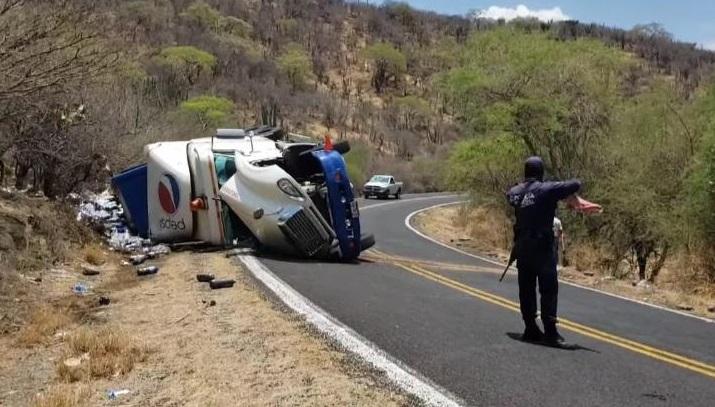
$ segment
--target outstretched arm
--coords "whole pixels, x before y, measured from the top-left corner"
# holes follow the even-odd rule
[[[551,197],[556,201],[562,200],[578,192],[581,188],[581,181],[576,179],[560,182],[550,182],[546,183],[546,187],[548,190]]]

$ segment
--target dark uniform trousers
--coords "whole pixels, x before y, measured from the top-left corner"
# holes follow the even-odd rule
[[[520,304],[522,316],[525,322],[533,322],[537,316],[536,286],[538,281],[541,304],[541,318],[545,326],[556,324],[557,309],[558,287],[556,260],[554,253],[554,239],[552,230],[545,230],[540,232],[525,231],[520,233],[517,244],[517,262]]]

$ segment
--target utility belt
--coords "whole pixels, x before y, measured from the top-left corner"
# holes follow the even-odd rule
[[[525,239],[534,240],[549,240],[553,241],[554,237],[554,233],[552,229],[522,229],[515,226],[514,229],[514,238],[515,242],[521,240]]]
[[[535,255],[542,254],[551,253],[553,249],[554,237],[553,231],[550,229],[519,229],[515,227],[514,230],[514,241],[512,254],[513,258],[517,258],[527,256],[531,257]]]

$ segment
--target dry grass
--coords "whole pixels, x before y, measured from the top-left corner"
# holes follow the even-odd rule
[[[496,248],[505,249],[509,247],[512,237],[511,226],[508,218],[504,215],[502,211],[496,208],[486,207],[468,208],[470,207],[458,207],[457,211],[459,216],[454,218],[453,223],[459,223],[466,224],[467,231],[469,236],[488,248]]]
[[[61,328],[70,324],[73,321],[67,313],[55,308],[43,307],[32,313],[29,321],[21,330],[17,338],[17,344],[21,346],[29,347],[45,343]]]
[[[511,239],[511,227],[508,220],[500,210],[491,208],[474,208],[462,205],[454,205],[420,213],[415,220],[416,224],[419,228],[432,234],[439,240],[464,248],[477,250],[484,254],[499,258],[507,257]]]
[[[89,245],[84,248],[83,253],[83,259],[89,264],[95,266],[100,266],[106,263],[106,254],[98,246],[94,245]]]
[[[89,390],[83,386],[76,386],[60,385],[58,386],[54,386],[44,393],[35,397],[31,405],[34,407],[77,407],[85,405],[87,400],[89,397]]]
[[[602,248],[587,244],[577,244],[566,247],[566,251],[565,256],[569,265],[573,267],[579,272],[588,271],[597,271],[602,272],[606,270],[606,266],[603,260],[607,258],[607,255]]]
[[[139,343],[118,327],[106,326],[100,328],[82,327],[72,334],[67,342],[68,350],[65,357],[57,365],[57,374],[61,381],[72,382],[102,378],[109,378],[131,372],[136,363],[145,361],[150,350]],[[71,357],[83,359],[82,363],[77,366],[68,366],[64,362]]]

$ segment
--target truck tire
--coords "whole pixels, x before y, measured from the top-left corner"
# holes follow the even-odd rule
[[[395,195],[395,199],[398,200],[400,199],[401,191],[402,190],[398,189]]]
[[[373,234],[363,234],[361,237],[361,251],[366,250],[370,248],[375,245],[375,238]]]

